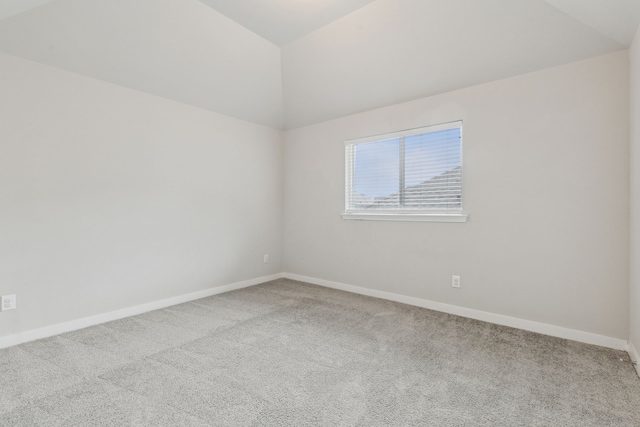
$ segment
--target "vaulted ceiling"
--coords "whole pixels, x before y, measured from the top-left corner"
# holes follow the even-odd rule
[[[0,7],[0,52],[275,128],[292,128],[554,66],[628,48],[640,22],[640,0],[155,0],[2,0]]]

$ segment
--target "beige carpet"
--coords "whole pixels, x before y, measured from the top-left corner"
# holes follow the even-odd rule
[[[626,353],[508,328],[400,304],[282,279],[261,285],[184,304],[7,349],[0,350],[0,426],[14,426],[418,426],[640,426],[640,381],[630,364],[620,362]]]

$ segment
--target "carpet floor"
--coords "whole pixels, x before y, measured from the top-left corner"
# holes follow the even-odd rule
[[[574,342],[396,303],[283,279],[0,350],[0,426],[430,426],[640,426],[640,381],[631,364],[619,361],[629,357],[623,352]]]

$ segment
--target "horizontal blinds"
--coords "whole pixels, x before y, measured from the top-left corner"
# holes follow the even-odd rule
[[[462,212],[462,187],[461,122],[456,122],[454,126],[450,124],[436,128],[424,128],[387,135],[376,140],[372,137],[346,142],[347,177],[346,207],[349,212],[368,211],[400,211]]]

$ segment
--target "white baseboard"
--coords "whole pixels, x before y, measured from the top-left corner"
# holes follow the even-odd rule
[[[628,351],[632,361],[640,362],[640,357],[632,344],[624,340],[527,320],[436,302],[428,300],[375,290],[345,284],[311,277],[288,273],[280,273],[213,288],[97,315],[14,334],[0,338],[0,348],[4,348],[115,320],[227,292],[252,286],[269,281],[281,278],[286,278],[363,295],[375,297],[407,304],[474,319],[576,341],[615,349]],[[637,370],[640,376],[640,367],[636,365]]]
[[[72,331],[103,323],[128,317],[171,306],[235,290],[252,286],[269,281],[278,279],[284,276],[281,274],[274,274],[231,284],[208,289],[127,308],[45,327],[18,333],[0,338],[0,349]]]
[[[580,331],[552,325],[481,311],[438,302],[381,291],[369,289],[341,283],[294,274],[284,272],[283,277],[290,279],[350,292],[398,302],[474,319],[552,336],[624,351],[628,350],[628,344],[626,340]]]
[[[637,351],[634,345],[630,340],[628,344],[628,349],[627,351],[630,357],[630,358],[635,364],[634,366],[639,376],[640,376],[640,356]]]

